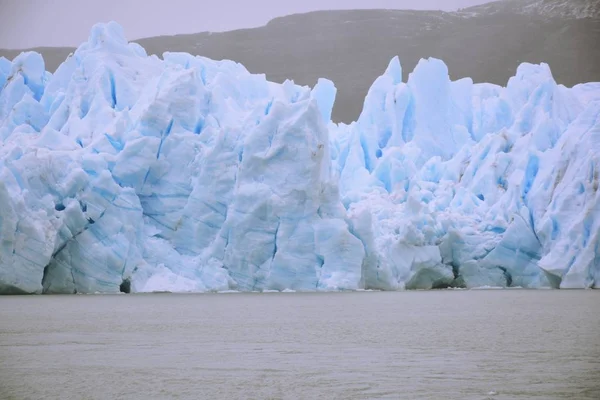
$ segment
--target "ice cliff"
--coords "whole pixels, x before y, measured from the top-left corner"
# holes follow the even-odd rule
[[[600,284],[600,84],[583,84],[570,89],[556,84],[547,65],[522,64],[505,87],[462,80],[450,82],[445,64],[437,59],[422,60],[404,84],[400,64],[396,57],[369,90],[360,119],[348,126],[329,122],[336,91],[331,81],[320,80],[312,90],[289,81],[277,85],[231,61],[214,61],[181,53],[165,53],[162,60],[127,41],[117,23],[95,25],[88,40],[52,74],[45,71],[42,56],[24,52],[11,62],[0,58],[0,293],[79,293],[133,291],[306,290],[405,289],[455,286],[596,287]]]

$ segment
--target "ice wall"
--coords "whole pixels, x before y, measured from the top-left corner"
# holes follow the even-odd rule
[[[598,185],[600,166],[600,85],[588,84],[569,89],[555,83],[547,66],[522,64],[506,88],[463,80],[451,82],[444,62],[434,59],[422,60],[405,84],[397,57],[373,84],[358,122],[346,126],[329,122],[336,89],[330,81],[320,80],[313,90],[287,82],[277,85],[231,61],[214,61],[181,53],[165,53],[162,59],[147,55],[139,45],[127,42],[117,23],[95,25],[88,40],[51,76],[38,53],[23,53],[11,62],[0,58],[0,293],[73,293],[141,291],[404,289],[454,286],[593,287],[600,278],[600,209]]]
[[[11,63],[2,60],[1,122],[0,178],[0,281],[4,292],[72,293],[77,292],[117,292],[128,284],[133,291],[166,290],[174,291],[291,289],[306,290],[357,289],[360,279],[363,250],[359,240],[350,234],[330,168],[328,132],[323,116],[329,117],[335,93],[332,83],[322,80],[313,92],[290,82],[280,85],[270,83],[261,75],[250,75],[241,65],[228,61],[218,62],[185,54],[164,54],[164,61],[147,55],[139,46],[127,43],[118,24],[96,25],[89,38],[52,76],[44,71],[43,59],[35,53],[22,54]]]
[[[393,59],[384,75],[376,80],[366,97],[364,110],[356,124],[334,128],[333,162],[340,175],[341,198],[348,210],[354,234],[367,240],[367,258],[371,264],[368,286],[383,289],[455,286],[597,287],[600,268],[600,193],[598,189],[600,164],[600,108],[598,84],[581,85],[571,89],[556,84],[547,65],[522,64],[505,88],[487,84],[474,84],[468,79],[451,82],[444,62],[433,59],[421,61],[406,83],[402,83],[398,59]]]

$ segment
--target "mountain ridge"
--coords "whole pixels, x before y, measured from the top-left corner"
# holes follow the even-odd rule
[[[147,38],[136,40],[150,54],[162,55],[165,51],[190,53],[216,59],[231,59],[241,63],[252,73],[265,73],[269,80],[281,82],[289,78],[302,85],[314,85],[319,77],[333,80],[339,90],[333,117],[335,121],[350,122],[358,118],[364,97],[372,81],[379,76],[391,58],[399,54],[406,79],[421,58],[434,57],[444,60],[448,64],[452,80],[470,76],[475,82],[490,82],[504,86],[521,62],[548,63],[557,82],[569,86],[591,81],[600,81],[600,50],[596,44],[600,31],[600,0],[584,0],[568,2],[561,0],[505,0],[451,12],[403,10],[361,10],[319,11],[274,18],[263,27],[216,33],[208,32]],[[53,71],[74,49],[70,48],[34,48],[44,56],[47,70]],[[13,59],[21,50],[0,50],[0,55]]]
[[[536,15],[551,18],[566,18],[571,19],[600,18],[600,0],[503,0],[470,7],[463,10],[470,12],[482,11],[487,13],[510,12],[518,12],[524,15]]]

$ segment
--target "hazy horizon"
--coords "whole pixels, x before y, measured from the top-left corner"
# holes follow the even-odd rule
[[[237,0],[222,0],[217,3],[206,4],[190,0],[153,1],[133,0],[107,0],[100,2],[84,1],[56,0],[52,2],[42,2],[34,0],[0,0],[4,12],[0,14],[0,48],[9,49],[21,49],[33,47],[76,46],[87,39],[91,27],[98,22],[116,21],[122,25],[129,40],[155,36],[203,32],[208,31],[217,32],[256,27],[264,25],[273,18],[293,14],[321,10],[362,9],[412,9],[449,11],[489,2],[492,0],[350,0],[343,2],[339,0],[309,0],[294,4],[275,2],[271,0],[258,0],[250,4]]]

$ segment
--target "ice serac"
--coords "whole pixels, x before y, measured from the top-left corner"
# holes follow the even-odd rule
[[[162,60],[148,56],[140,46],[128,43],[117,23],[95,25],[88,40],[52,75],[45,72],[42,58],[36,53],[24,53],[11,63],[5,60],[0,63],[4,85],[0,97],[2,145],[0,152],[0,226],[1,232],[0,274],[1,292],[74,293],[169,290],[174,291],[296,289],[301,290],[359,289],[363,251],[360,241],[350,233],[331,170],[327,127],[336,91],[331,81],[321,80],[313,91],[287,82],[282,85],[267,82],[264,76],[249,74],[243,66],[230,61],[214,61],[186,54],[166,53]]]
[[[600,268],[600,207],[598,185],[600,162],[600,107],[597,84],[580,85],[572,89],[556,84],[547,65],[523,64],[505,88],[488,84],[474,84],[468,79],[450,82],[445,64],[436,59],[422,60],[405,84],[395,78],[399,69],[395,58],[382,77],[378,78],[366,97],[364,110],[357,122],[334,132],[333,162],[340,175],[342,201],[347,207],[353,231],[363,241],[371,269],[376,268],[377,274],[368,274],[366,286],[379,289],[438,287],[446,286],[597,287]]]
[[[583,84],[570,89],[556,84],[547,65],[522,64],[506,87],[474,83],[469,79],[450,81],[446,65],[437,59],[422,60],[404,84],[399,58],[394,58],[369,90],[360,119],[349,125],[330,122],[336,91],[334,83],[321,78],[312,90],[289,81],[277,85],[231,61],[215,61],[182,53],[165,53],[161,59],[126,41],[119,24],[94,25],[89,38],[52,74],[45,71],[43,58],[37,53],[23,53],[12,61],[0,60],[0,293],[75,293],[149,291],[424,289],[454,286],[598,287],[600,276],[600,84]]]

